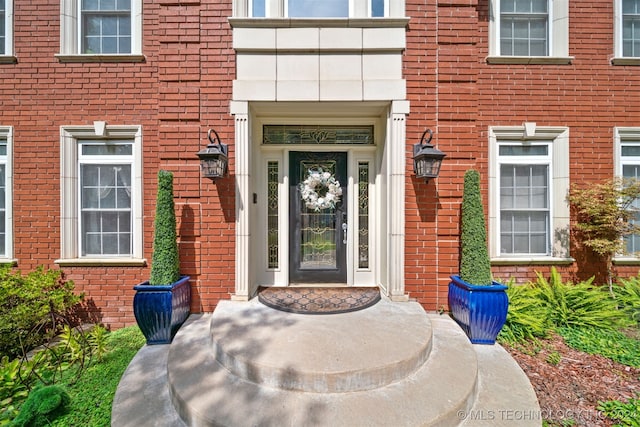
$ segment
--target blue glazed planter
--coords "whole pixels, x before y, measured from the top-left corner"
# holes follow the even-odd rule
[[[508,297],[506,293],[507,286],[496,282],[487,286],[469,284],[457,276],[450,276],[452,280],[449,285],[448,301],[452,316],[474,344],[494,344],[497,336],[505,323],[508,310]]]
[[[170,285],[149,285],[148,281],[135,286],[136,293],[133,302],[134,315],[139,326],[149,345],[160,344],[170,344],[177,331],[187,318],[190,312],[191,289],[189,282],[190,276],[182,276],[178,281]]]

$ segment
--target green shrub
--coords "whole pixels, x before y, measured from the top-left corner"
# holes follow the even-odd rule
[[[45,327],[37,328],[38,324],[47,318],[48,314],[52,309],[58,313],[63,314],[67,312],[83,298],[73,293],[74,285],[72,281],[66,281],[60,270],[46,270],[42,266],[23,276],[20,271],[13,272],[9,266],[0,267],[0,357],[6,355],[11,359],[22,354],[23,349],[28,351],[44,342],[55,332]]]
[[[465,171],[461,217],[461,235],[460,242],[461,246],[460,273],[461,279],[469,283],[477,285],[492,285],[490,259],[488,253],[486,227],[480,189],[480,173],[476,170],[471,169]]]
[[[180,279],[179,266],[179,261],[177,241],[176,220],[173,191],[173,173],[161,169],[158,173],[158,187],[156,205],[156,213],[154,223],[154,237],[152,263],[149,283],[152,285],[168,285],[175,282]]]
[[[509,299],[509,307],[506,322],[501,331],[499,336],[499,340],[513,345],[524,341],[546,336],[551,326],[549,319],[548,310],[537,294],[539,291],[530,284],[522,285],[515,285],[509,282],[507,292]]]
[[[28,397],[22,406],[19,414],[11,425],[17,427],[45,426],[50,425],[51,421],[64,412],[70,401],[69,396],[64,389],[58,386],[53,385],[34,389],[30,392]]]
[[[617,307],[615,300],[608,294],[604,288],[597,287],[592,285],[592,279],[575,284],[568,282],[563,282],[560,273],[553,267],[551,273],[550,280],[545,279],[542,274],[537,273],[537,279],[532,286],[537,290],[535,294],[546,308],[550,320],[555,327],[583,327],[587,326],[599,328],[614,329],[628,324],[623,314]]]
[[[612,288],[620,309],[633,321],[640,326],[640,276],[627,279],[620,279],[618,285]]]
[[[19,359],[9,360],[7,356],[0,358],[0,426],[5,425],[16,416],[18,412],[18,408],[27,397],[29,392],[28,384],[22,380],[27,376],[27,372],[33,368],[32,364],[28,362],[21,363]]]
[[[572,327],[568,328],[559,328],[558,331],[568,345],[578,350],[591,354],[598,354],[625,365],[640,368],[640,341],[629,337],[618,331],[595,328],[579,328]]]

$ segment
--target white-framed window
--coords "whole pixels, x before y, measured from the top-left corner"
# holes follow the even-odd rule
[[[13,173],[12,160],[13,134],[12,127],[4,126],[0,126],[0,261],[8,262],[12,261],[13,255],[13,228],[12,189]]]
[[[127,58],[140,56],[142,52],[142,0],[61,0],[61,50],[58,56],[61,60],[74,60],[68,56],[79,55],[97,57],[96,60],[105,57],[115,60],[139,59],[141,58]]]
[[[61,169],[62,253],[59,263],[70,262],[126,262],[142,263],[142,185],[141,173],[142,161],[142,134],[140,126],[102,126],[62,126],[61,131]]]
[[[490,38],[490,51],[487,61],[491,63],[569,63],[571,59],[568,51],[569,41],[569,19],[568,0],[491,0]]]
[[[614,63],[619,62],[622,64],[640,64],[640,0],[615,0],[615,54]]]
[[[0,0],[0,56],[13,56],[13,0]]]
[[[325,0],[321,1],[313,0],[248,0],[248,16],[252,17],[289,18],[338,18],[361,17],[383,17],[388,16],[389,2],[394,0]],[[243,3],[243,0],[236,0],[236,3]],[[238,10],[243,9],[242,5],[238,5]]]
[[[520,262],[524,259],[530,261],[568,258],[569,250],[568,232],[569,228],[569,209],[565,199],[569,186],[569,155],[568,132],[567,128],[536,127],[535,123],[528,123],[520,127],[490,127],[489,215],[491,255],[493,259]]]
[[[640,128],[615,128],[615,175],[622,178],[636,179],[640,179]],[[640,252],[640,235],[635,234],[626,238],[625,254],[618,258],[630,257],[634,259],[638,259],[637,253]],[[640,208],[640,199],[633,203],[634,208]]]
[[[548,56],[549,48],[549,25],[550,19],[549,0],[500,0],[500,54],[507,56]]]

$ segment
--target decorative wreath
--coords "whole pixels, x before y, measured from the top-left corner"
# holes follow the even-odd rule
[[[320,168],[316,170],[309,170],[308,177],[299,185],[301,197],[307,208],[312,209],[317,212],[324,209],[335,209],[336,204],[339,203],[342,192],[340,184],[331,173],[325,172]]]

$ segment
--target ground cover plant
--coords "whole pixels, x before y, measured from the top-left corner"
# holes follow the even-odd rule
[[[74,285],[72,281],[67,281],[60,270],[45,270],[42,266],[26,274],[12,270],[10,266],[2,266],[0,270],[0,358],[6,356],[11,359],[20,355],[43,343],[59,332],[47,327],[38,328],[38,324],[47,318],[48,313],[53,312],[64,315],[80,302],[82,296],[74,294]]]
[[[144,344],[144,338],[136,325],[110,333],[103,328],[95,327],[86,340],[90,343],[92,358],[80,374],[74,367],[79,363],[77,347],[61,344],[62,349],[58,351],[58,356],[62,355],[71,362],[62,367],[48,363],[30,361],[21,363],[19,359],[9,360],[5,357],[0,364],[0,426],[15,425],[90,426],[109,426],[112,401],[121,376],[135,354]],[[55,392],[54,396],[47,396],[49,403],[42,405],[42,389]],[[51,399],[58,399],[59,406],[51,407]],[[33,424],[33,419],[46,420],[45,424]],[[42,413],[35,409],[44,407],[51,409]],[[28,375],[29,371],[37,371],[37,375]],[[40,404],[29,403],[28,399],[34,400]],[[70,340],[77,342],[77,337]]]
[[[607,287],[594,286],[591,280],[577,283],[565,282],[556,270],[552,269],[549,279],[538,274],[536,281],[522,285],[509,284],[510,309],[506,324],[499,338],[528,376],[539,400],[546,426],[640,426],[640,413],[637,409],[640,392],[640,332],[635,314],[638,308],[635,291],[640,280],[636,278],[621,281],[613,287],[616,298],[611,297]]]

